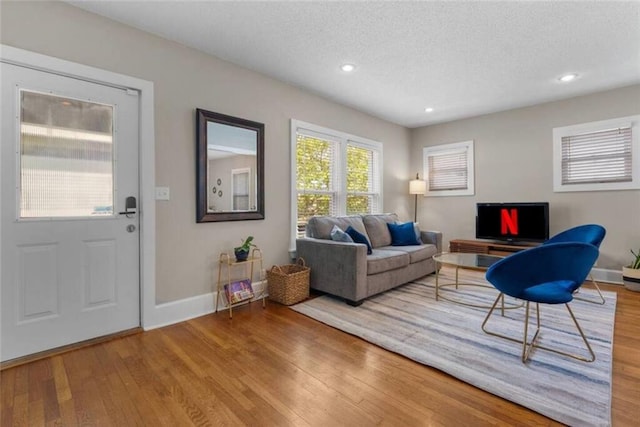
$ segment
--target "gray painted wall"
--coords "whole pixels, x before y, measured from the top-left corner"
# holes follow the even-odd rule
[[[422,173],[422,147],[466,140],[475,140],[475,196],[447,197],[426,197],[419,200],[419,220],[421,224],[444,231],[445,247],[452,238],[475,238],[475,203],[483,202],[548,201],[550,205],[550,235],[570,227],[585,223],[601,223],[607,230],[607,235],[601,247],[601,253],[597,267],[618,270],[632,259],[628,249],[640,247],[640,190],[593,192],[553,193],[552,130],[557,127],[640,114],[640,85],[627,87],[575,98],[466,119],[412,130],[411,169]]]
[[[383,174],[384,210],[397,212],[402,218],[410,219],[412,200],[407,193],[409,150],[409,130],[317,96],[178,44],[131,28],[60,2],[1,2],[0,43],[152,81],[155,88],[156,185],[171,187],[171,201],[157,203],[157,302],[171,301],[212,292],[217,274],[218,252],[233,249],[246,235],[253,235],[265,255],[265,269],[274,264],[288,263],[290,212],[290,118],[297,119],[382,142],[384,146],[384,169]],[[250,221],[195,224],[195,107],[265,123],[265,158],[266,220]]]

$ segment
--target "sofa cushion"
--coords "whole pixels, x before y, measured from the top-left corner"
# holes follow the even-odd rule
[[[350,226],[351,226],[370,240],[366,230],[361,216],[344,216],[340,217],[322,216],[316,216],[309,219],[306,229],[306,236],[314,238],[330,240],[333,226],[337,225],[340,229],[345,230]]]
[[[391,214],[363,215],[363,221],[372,246],[374,248],[391,245],[392,240],[391,235],[387,226],[387,223],[395,223],[398,219],[397,215],[395,213]]]
[[[414,224],[409,222],[403,224],[387,223],[392,239],[391,246],[400,246],[419,245],[421,244],[416,235]]]
[[[376,274],[391,270],[405,267],[409,265],[410,257],[407,252],[387,250],[385,249],[374,249],[372,254],[367,256],[367,275]]]
[[[437,249],[435,245],[429,244],[424,244],[419,246],[388,246],[379,248],[379,250],[390,251],[396,251],[405,253],[409,255],[411,264],[425,260],[430,258],[437,253]]]
[[[346,230],[346,234],[350,236],[355,243],[365,244],[367,247],[367,254],[371,254],[372,252],[372,248],[366,236],[361,233],[360,233],[351,226],[349,226]]]

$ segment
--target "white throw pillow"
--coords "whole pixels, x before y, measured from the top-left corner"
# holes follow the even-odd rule
[[[330,235],[332,240],[337,241],[353,243],[353,239],[345,232],[336,225],[335,224],[331,231]]]

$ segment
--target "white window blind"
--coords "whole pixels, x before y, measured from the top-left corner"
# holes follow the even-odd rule
[[[467,142],[454,143],[428,147],[424,148],[424,175],[427,180],[427,195],[434,196],[474,195],[473,164],[473,141],[465,141]]]
[[[457,190],[468,188],[467,150],[460,150],[458,151],[447,152],[440,154],[436,154],[428,156],[428,166],[429,170],[428,181],[428,185],[429,191]]]
[[[629,190],[640,189],[640,114],[594,122],[584,123],[555,128],[553,130],[553,188],[555,192],[598,191]]]
[[[625,127],[562,137],[562,185],[597,183],[630,182],[632,178],[632,132],[631,127]]]
[[[20,94],[20,156],[19,160],[20,180],[20,218],[88,217],[98,215],[113,215],[114,180],[113,176],[114,162],[114,106],[22,90]]]
[[[381,211],[380,200],[380,192],[379,185],[380,181],[379,158],[380,154],[378,150],[349,143],[347,147],[347,193],[346,212],[348,215],[365,214]]]
[[[298,132],[296,136],[296,174],[297,206],[297,235],[301,237],[305,235],[305,226],[308,219],[315,215],[337,215],[336,164],[338,143],[328,138],[324,138],[314,133]]]

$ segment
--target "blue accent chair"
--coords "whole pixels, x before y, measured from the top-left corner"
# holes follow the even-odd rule
[[[526,363],[533,348],[539,348],[588,362],[595,361],[595,355],[568,303],[572,301],[574,291],[579,288],[586,278],[599,253],[596,247],[588,243],[570,242],[566,243],[550,243],[513,254],[493,264],[486,272],[486,279],[501,292],[498,296],[482,324],[482,328],[485,333],[507,339],[522,344],[522,362]],[[557,349],[543,346],[536,343],[540,328],[540,304],[564,304],[568,311],[590,354],[590,358],[572,354]],[[506,295],[525,301],[524,335],[522,340],[488,330],[486,326],[498,303]],[[536,306],[536,332],[529,343],[528,336],[530,305],[533,301]]]
[[[597,224],[585,224],[568,229],[553,236],[542,244],[544,245],[552,243],[569,242],[578,242],[589,243],[598,248],[604,239],[606,234],[605,228]],[[597,283],[590,274],[589,277],[599,295],[600,301],[595,301],[576,296],[573,298],[588,302],[604,305],[605,300]]]

